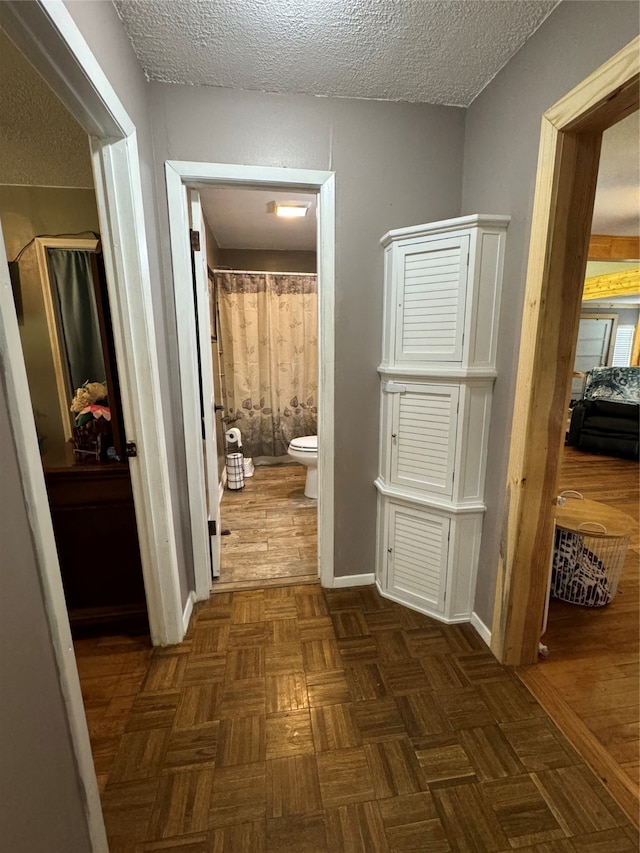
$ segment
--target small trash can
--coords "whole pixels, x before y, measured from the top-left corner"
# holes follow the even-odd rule
[[[227,485],[228,489],[233,490],[241,490],[244,486],[244,460],[242,452],[236,452],[226,455]]]

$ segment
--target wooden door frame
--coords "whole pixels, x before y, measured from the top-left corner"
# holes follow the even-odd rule
[[[566,409],[576,343],[603,131],[638,109],[640,58],[640,38],[635,39],[543,114],[532,225],[506,492],[506,504],[498,567],[491,647],[498,660],[511,665],[532,664],[537,660],[552,543],[553,510],[566,423]]]
[[[329,171],[185,161],[166,161],[165,170],[176,309],[186,456],[192,539],[199,597],[203,594],[208,575],[208,535],[199,410],[199,399],[195,345],[194,309],[188,229],[189,225],[186,186],[223,184],[228,187],[274,188],[318,193],[318,229],[317,233],[319,336],[318,433],[319,451],[318,465],[319,487],[318,510],[318,574],[322,586],[333,587],[341,582],[334,577],[334,383],[335,361],[335,174]]]

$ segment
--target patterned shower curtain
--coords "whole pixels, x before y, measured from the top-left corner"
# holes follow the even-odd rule
[[[318,342],[317,298],[317,275],[216,272],[216,284],[225,388],[226,425],[238,427],[241,431],[244,455],[249,458],[286,456],[289,442],[295,437],[317,434]]]

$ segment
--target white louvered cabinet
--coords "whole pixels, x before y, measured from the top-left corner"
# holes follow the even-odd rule
[[[385,249],[385,287],[381,397],[379,473],[376,483],[378,494],[378,536],[376,582],[382,594],[448,622],[469,621],[472,609],[484,506],[483,497],[492,391],[495,378],[495,360],[505,233],[510,218],[501,216],[473,216],[389,232],[381,241]]]

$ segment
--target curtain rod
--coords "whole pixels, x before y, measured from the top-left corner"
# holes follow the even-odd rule
[[[284,275],[307,276],[316,276],[318,273],[294,272],[296,271],[286,272],[260,271],[258,270],[243,270],[219,268],[211,270],[215,273],[225,273],[248,274],[253,275],[257,274],[264,275]]]

